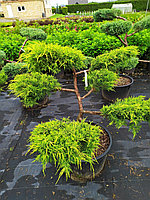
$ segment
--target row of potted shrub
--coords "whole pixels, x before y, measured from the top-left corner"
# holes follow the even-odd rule
[[[6,66],[2,67],[1,74],[7,73],[9,77],[11,75],[10,70],[16,75],[14,79],[10,83],[8,88],[23,102],[24,106],[32,108],[35,105],[40,103],[40,100],[43,100],[44,96],[49,95],[51,91],[58,90],[65,92],[73,92],[76,96],[79,108],[79,113],[77,121],[71,121],[67,118],[61,120],[51,120],[48,122],[39,124],[31,133],[29,140],[28,152],[32,153],[37,152],[36,160],[41,162],[43,166],[43,173],[45,170],[48,162],[53,162],[59,173],[58,181],[63,174],[65,174],[67,180],[70,176],[74,179],[87,178],[91,178],[100,173],[104,165],[106,152],[110,149],[111,143],[111,137],[107,130],[91,123],[87,123],[84,119],[84,114],[96,114],[110,119],[110,124],[115,124],[118,129],[123,125],[128,125],[129,129],[133,132],[133,138],[135,137],[141,126],[141,121],[150,121],[150,99],[146,100],[143,96],[127,98],[123,100],[118,100],[112,104],[103,106],[103,108],[97,111],[86,110],[83,105],[83,100],[93,92],[97,92],[101,89],[108,90],[114,90],[114,86],[119,78],[118,74],[126,69],[135,67],[138,61],[137,57],[138,52],[136,47],[129,46],[107,52],[95,58],[88,58],[83,55],[81,51],[67,47],[62,47],[58,45],[48,44],[44,42],[33,42],[26,46],[25,45],[28,40],[37,39],[43,40],[46,39],[45,33],[36,29],[23,28],[21,31],[22,35],[27,37],[22,47],[25,51],[24,53],[19,52],[19,61],[24,63],[28,66],[22,65],[28,72],[24,73],[20,65],[20,72],[24,74],[15,74],[17,72],[11,69],[16,67],[17,63],[7,60],[5,52],[0,52],[0,62],[2,66],[6,62],[10,62],[12,67]],[[71,70],[73,74],[73,88],[63,88],[59,83],[57,79],[53,76],[62,70]],[[78,75],[84,73],[88,73],[87,78],[89,86],[88,85],[86,95],[81,96],[79,87],[78,86]],[[88,166],[87,168],[90,168],[91,174],[86,174],[82,169],[83,165]],[[98,157],[103,158],[103,161],[97,169],[95,164],[99,162]],[[106,139],[108,141],[105,146],[104,151],[99,152]]]

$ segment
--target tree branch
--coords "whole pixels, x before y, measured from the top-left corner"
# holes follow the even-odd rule
[[[94,90],[94,88],[92,88],[87,94],[80,98],[83,99],[90,95]]]
[[[118,19],[123,19],[121,20],[127,21],[127,19],[120,16],[115,17]]]
[[[126,36],[129,37],[135,34],[136,32],[136,31],[128,35]]]
[[[127,43],[122,40],[120,36],[116,35],[117,38],[126,46],[127,46]]]
[[[126,32],[124,39],[124,40],[126,44],[127,45],[128,45],[127,42],[127,34]]]
[[[76,90],[72,89],[61,88],[60,90],[62,91],[73,92],[75,93],[75,91]]]
[[[76,75],[84,73],[84,71],[88,72],[90,70],[88,69],[83,71],[77,72],[76,71]]]
[[[74,74],[73,72],[74,85],[75,91],[77,97],[79,108],[79,113],[78,120],[81,120],[82,118],[83,113],[83,109],[82,100],[78,89],[77,82],[77,76],[76,71],[77,70],[73,69]]]
[[[83,110],[83,114],[84,113],[95,115],[99,115],[103,116],[102,113],[103,112],[97,111],[93,111]]]
[[[10,63],[16,63],[16,61],[12,61],[2,58],[2,60],[3,60]]]
[[[20,57],[21,52],[23,49],[23,48],[28,40],[29,39],[26,39],[23,44],[19,52],[19,57]]]
[[[150,60],[137,60],[140,62],[146,62],[150,63]]]

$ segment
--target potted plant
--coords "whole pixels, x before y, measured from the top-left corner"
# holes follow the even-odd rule
[[[43,165],[43,173],[46,168],[48,162],[54,163],[57,168],[59,172],[59,176],[57,182],[59,181],[60,177],[64,174],[66,175],[66,179],[71,178],[76,180],[87,179],[92,179],[94,174],[98,175],[101,171],[104,165],[105,159],[106,159],[106,155],[110,149],[112,142],[110,133],[98,126],[95,126],[90,123],[85,122],[85,120],[80,121],[72,121],[68,118],[64,118],[61,120],[52,120],[48,122],[37,125],[31,134],[29,141],[30,143],[28,152],[32,153],[37,150],[39,153],[35,160],[41,161]]]
[[[47,103],[48,99],[48,97],[51,93],[51,91],[59,90],[57,89],[60,88],[60,85],[54,77],[49,75],[43,74],[41,74],[37,72],[31,72],[33,73],[28,73],[17,75],[15,76],[14,80],[12,80],[8,87],[11,91],[11,93],[13,93],[18,97],[20,98],[22,103],[25,108],[37,108],[37,106],[42,106],[42,105]]]
[[[79,111],[78,121],[70,121],[69,119],[55,120],[37,125],[31,134],[29,141],[28,152],[33,153],[37,153],[35,160],[41,162],[43,166],[43,172],[45,171],[47,163],[51,162],[55,165],[59,174],[56,184],[64,173],[66,176],[66,180],[71,177],[74,180],[82,180],[91,179],[100,173],[103,168],[105,162],[106,156],[111,146],[111,138],[106,129],[103,129],[90,123],[91,124],[86,123],[84,119],[82,119],[84,113],[90,114],[94,114],[104,116],[110,119],[112,124],[114,123],[118,128],[125,124],[126,126],[129,121],[129,129],[133,131],[133,138],[140,129],[140,122],[150,120],[150,100],[144,100],[144,97],[140,96],[135,98],[127,98],[124,100],[118,100],[116,103],[109,106],[105,106],[99,111],[92,111],[84,110],[82,106],[82,98],[78,92],[78,87],[75,90],[78,101],[79,107],[80,113]],[[106,148],[102,154],[97,154],[103,147],[103,142],[106,143]],[[103,139],[105,132],[109,137]],[[104,142],[106,140],[108,140],[108,143]]]
[[[150,121],[150,100],[145,100],[143,96],[127,98],[123,100],[117,100],[114,104],[103,106],[103,108],[98,111],[93,111],[84,109],[83,100],[94,91],[99,91],[101,88],[109,90],[113,89],[114,85],[118,76],[115,72],[111,71],[106,68],[91,70],[75,71],[79,68],[72,61],[68,68],[73,70],[73,82],[74,88],[67,88],[61,87],[60,91],[72,92],[76,95],[79,108],[79,113],[77,121],[71,121],[67,118],[63,118],[62,120],[52,120],[49,122],[39,124],[35,128],[31,133],[29,140],[28,152],[33,153],[37,153],[35,160],[41,162],[43,166],[43,173],[45,170],[48,162],[53,162],[57,168],[57,172],[59,172],[58,182],[61,176],[65,174],[67,179],[70,177],[75,179],[85,178],[85,174],[90,179],[99,173],[103,168],[106,155],[104,151],[104,156],[102,159],[103,160],[99,168],[95,167],[97,163],[99,163],[98,157],[103,154],[97,154],[101,146],[100,141],[104,142],[101,136],[107,132],[106,135],[110,135],[109,134],[106,129],[103,129],[98,126],[91,123],[86,123],[85,119],[82,118],[84,114],[100,115],[109,119],[110,119],[110,124],[115,124],[118,129],[123,125],[128,125],[130,130],[133,132],[133,139],[140,128],[140,123],[143,121]],[[78,80],[77,78],[79,74],[85,73],[85,71],[89,71],[88,76],[88,80],[89,84],[87,93],[83,96],[81,96],[80,91],[78,87]],[[105,149],[106,153],[109,149],[111,144],[111,137],[108,136],[107,139],[109,143]],[[84,169],[85,165],[92,173],[92,177],[88,172],[88,175],[84,173]],[[38,45],[40,50],[40,46],[44,45],[39,43]],[[33,54],[34,50],[28,53]],[[43,54],[42,61],[44,58],[45,54]],[[57,69],[60,70],[59,66]]]
[[[133,79],[131,76],[123,74],[124,73],[130,70],[132,71],[136,66],[138,63],[138,59],[137,54],[138,56],[138,50],[136,46],[129,46],[127,47],[121,47],[118,49],[111,50],[110,52],[107,52],[98,56],[94,59],[92,60],[91,65],[90,71],[92,71],[96,69],[105,68],[107,68],[112,71],[117,73],[120,77],[118,81],[116,83],[114,89],[113,87],[113,91],[109,91],[104,89],[102,89],[102,96],[109,101],[114,101],[118,98],[122,99],[128,97],[131,86],[133,83]]]

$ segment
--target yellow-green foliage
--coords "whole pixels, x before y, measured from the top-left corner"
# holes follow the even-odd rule
[[[0,92],[2,89],[2,87],[6,82],[8,78],[4,71],[1,70],[0,73]]]
[[[31,108],[35,105],[36,105],[41,101],[47,96],[50,95],[51,91],[58,90],[56,89],[60,88],[60,85],[54,77],[49,75],[43,74],[41,74],[37,72],[32,72],[34,73],[29,73],[18,75],[17,74],[13,81],[9,84],[9,89],[13,91],[10,91],[16,95],[16,96],[21,98],[21,102],[23,103],[25,107],[31,107]]]
[[[117,74],[113,72],[108,70],[109,69],[102,69],[98,70],[90,71],[88,74],[88,79],[89,87],[87,88],[93,88],[96,90],[94,91],[98,91],[102,88],[103,89],[109,90],[107,91],[112,90],[113,90],[114,84],[115,84],[117,79],[119,78]]]
[[[6,53],[4,51],[0,50],[0,69],[4,64],[4,60],[2,59],[6,59]]]
[[[94,151],[98,148],[99,144],[99,138],[102,132],[101,128],[99,126],[95,126],[85,122],[85,120],[80,121],[71,121],[67,118],[63,118],[62,120],[53,120],[49,122],[39,124],[35,128],[31,133],[29,140],[29,150],[28,152],[32,153],[37,152],[38,154],[35,160],[42,162],[43,168],[43,173],[46,168],[47,163],[53,162],[57,168],[59,172],[59,176],[57,182],[58,182],[61,176],[65,173],[67,179],[69,178],[72,171],[71,164],[75,164],[79,169],[82,169],[81,161],[85,161],[90,163],[90,167],[94,174],[94,170],[93,165],[96,160],[92,159],[95,158]]]
[[[122,47],[118,49],[115,49],[98,56],[94,59],[93,58],[91,69],[92,70],[103,68],[107,68],[110,70],[118,73],[123,71],[127,69],[130,69],[135,68],[138,63],[138,57],[137,59],[138,51],[138,50],[136,46],[129,46],[127,47]]]
[[[149,29],[150,27],[150,16],[148,16],[144,18],[140,21],[134,24],[133,28],[136,32],[140,31],[144,29]]]
[[[133,138],[135,137],[137,132],[139,131],[141,127],[140,123],[144,121],[150,122],[150,99],[146,100],[144,100],[144,96],[140,96],[138,97],[132,97],[126,98],[123,100],[119,100],[113,104],[112,104],[108,106],[107,105],[105,106],[100,110],[104,116],[108,118],[111,122],[110,121],[110,125],[115,124],[116,127],[119,128],[124,125],[127,126],[129,122],[129,131],[130,129],[133,133]]]
[[[80,50],[73,49],[70,47],[61,47],[60,45],[46,44],[43,42],[33,42],[33,43],[25,47],[25,53],[24,53],[21,55],[20,60],[22,60],[27,63],[30,71],[47,72],[57,73],[62,69],[60,68],[72,70],[74,67],[77,71],[86,67],[84,63],[85,59],[85,57]]]

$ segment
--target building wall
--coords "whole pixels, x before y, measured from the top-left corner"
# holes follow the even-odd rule
[[[68,0],[68,5],[73,4],[77,4],[75,3],[82,4],[87,4],[88,2],[88,0]]]
[[[41,14],[46,12],[46,11],[43,0],[23,0],[25,1],[22,0],[18,1],[13,1],[1,2],[2,9],[4,14],[5,18],[10,18],[7,7],[9,6],[10,8],[10,5],[12,10],[13,16],[14,18],[23,19],[32,19],[41,18],[44,16]],[[51,13],[50,9],[48,10],[49,16],[51,16],[50,11]],[[21,8],[21,11],[17,10]]]

